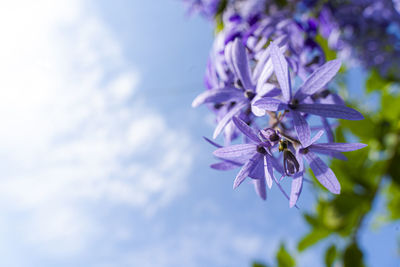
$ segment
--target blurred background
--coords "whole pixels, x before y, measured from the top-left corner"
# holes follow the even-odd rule
[[[0,266],[251,266],[254,260],[265,263],[273,262],[281,243],[295,255],[298,266],[324,266],[324,250],[332,243],[340,245],[342,239],[334,235],[303,253],[296,252],[298,242],[311,229],[301,214],[314,211],[318,197],[312,184],[307,184],[299,202],[300,210],[289,209],[287,201],[275,186],[265,203],[254,194],[252,186],[242,186],[233,192],[232,184],[236,171],[218,172],[207,167],[213,162],[212,147],[201,138],[213,132],[214,120],[205,107],[191,109],[192,99],[203,90],[203,75],[213,38],[213,29],[210,23],[197,16],[190,17],[180,0],[149,1],[127,0],[105,1],[64,0],[54,1],[2,1],[0,11],[0,156]],[[360,246],[368,266],[399,266],[400,225],[397,221],[380,224],[375,219],[385,207],[385,198],[377,196],[359,228]],[[361,94],[367,75],[362,69],[353,69],[345,80],[354,99]],[[374,109],[377,100],[369,100],[363,104]]]

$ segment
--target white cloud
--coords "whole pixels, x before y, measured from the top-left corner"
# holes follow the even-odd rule
[[[97,218],[97,207],[109,208],[120,204],[149,213],[168,203],[185,190],[185,176],[189,170],[192,159],[187,134],[169,128],[163,116],[134,97],[140,83],[140,76],[137,70],[124,61],[120,45],[86,2],[74,0],[54,1],[28,1],[9,1],[0,9],[0,30],[2,37],[0,44],[0,153],[2,160],[0,164],[0,206],[5,215],[0,223],[4,227],[15,227],[15,231],[21,233],[21,239],[12,241],[32,246],[46,254],[67,255],[80,252],[92,241],[98,239],[105,226]],[[6,247],[7,239],[0,241],[0,247]],[[125,236],[125,232],[121,230],[119,235]],[[17,219],[24,223],[15,224]]]
[[[126,266],[141,266],[145,267],[158,266],[250,266],[252,260],[259,255],[268,250],[268,245],[262,237],[248,231],[234,228],[231,222],[219,221],[205,221],[187,224],[182,228],[171,230],[174,233],[166,237],[160,236],[163,242],[153,242],[143,245],[131,253],[123,255],[120,259],[121,265]],[[103,266],[114,266],[110,263]]]

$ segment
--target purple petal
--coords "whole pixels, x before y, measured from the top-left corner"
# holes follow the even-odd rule
[[[257,81],[257,86],[256,84],[257,89],[261,88],[267,81],[271,76],[274,70],[273,68],[272,61],[270,60],[268,60],[265,65],[260,76]]]
[[[232,50],[232,62],[236,72],[236,74],[241,81],[243,85],[246,90],[250,90],[254,89],[254,86],[251,80],[250,73],[250,69],[248,63],[248,57],[246,53],[246,49],[239,38],[236,38],[233,43]]]
[[[311,149],[316,152],[323,151],[342,152],[347,152],[357,150],[363,148],[367,146],[366,144],[358,143],[323,143],[319,144],[314,144],[310,146],[310,150]]]
[[[255,188],[256,193],[264,200],[266,200],[267,195],[266,188],[265,179],[263,178],[261,179],[254,179],[253,181]]]
[[[332,170],[317,156],[312,152],[307,152],[309,153],[304,154],[305,159],[307,160],[314,174],[320,183],[325,187],[331,192],[335,194],[339,194],[340,192],[340,184]]]
[[[253,170],[257,165],[262,158],[263,155],[259,153],[255,153],[245,164],[241,169],[236,177],[233,185],[233,189],[237,188],[244,180],[249,174],[249,173],[253,171]]]
[[[344,160],[346,161],[347,159],[348,158],[339,152],[336,152],[320,150],[315,150],[310,147],[309,146],[309,151],[310,151],[321,154],[327,155],[327,156],[335,158],[340,160]]]
[[[327,137],[329,142],[334,142],[334,134],[332,130],[332,128],[327,119],[323,117],[321,117],[321,120],[326,133],[327,133]]]
[[[208,138],[203,136],[203,137],[207,142],[216,147],[219,148],[223,147],[223,146],[218,144],[214,142]]]
[[[275,73],[280,86],[282,91],[283,98],[285,101],[289,101],[291,97],[290,79],[288,69],[288,65],[286,60],[283,54],[275,43],[276,42],[272,42],[270,46],[271,46],[271,58]]]
[[[272,186],[273,180],[276,178],[274,178],[272,162],[271,161],[271,156],[267,154],[264,157],[264,167],[265,177],[268,187],[271,188]]]
[[[215,163],[209,166],[212,168],[218,170],[226,171],[227,170],[231,170],[241,166],[242,164],[232,161],[222,161],[224,162]]]
[[[278,180],[277,179],[276,177],[274,180],[279,189],[288,200],[290,200],[289,196],[288,195],[281,185],[280,184]],[[298,208],[296,204],[295,206],[297,208]]]
[[[291,187],[291,192],[290,194],[289,205],[291,209],[296,203],[299,197],[302,190],[303,180],[303,174],[304,173],[300,172],[294,176],[292,180]]]
[[[288,108],[287,104],[284,103],[280,100],[270,97],[263,97],[255,102],[254,105],[255,106],[261,109],[267,110],[270,111],[276,111],[286,109]]]
[[[312,104],[299,104],[295,106],[295,111],[326,117],[331,118],[335,118],[351,120],[360,120],[364,119],[363,115],[359,112],[351,108],[342,105],[328,104],[319,104],[316,103]]]
[[[219,103],[231,100],[243,99],[244,97],[243,92],[233,87],[228,87],[228,88],[208,90],[202,93],[195,98],[192,103],[192,107],[196,107],[204,103],[208,103],[210,102],[215,103]]]
[[[269,46],[265,49],[264,49],[259,57],[256,65],[253,72],[253,81],[257,80],[262,79],[261,76],[264,76],[260,73],[267,72],[266,67],[272,67],[272,62],[270,58],[270,51],[271,47]],[[286,51],[287,47],[285,44],[285,40],[286,38],[283,34],[276,39],[274,41],[276,45],[277,43],[279,47],[283,54]]]
[[[237,117],[233,117],[233,121],[237,128],[245,135],[250,139],[255,142],[259,144],[260,140],[257,135],[252,128],[247,125],[247,124]]]
[[[323,129],[322,131],[321,129],[318,133],[317,131],[317,134],[311,139],[310,144],[312,144],[319,140],[322,136],[324,133]]]
[[[303,116],[299,113],[296,111],[298,110],[294,111],[292,110],[291,112],[293,120],[294,127],[296,131],[298,137],[303,147],[307,147],[310,143],[310,135],[311,133],[310,128],[307,122]]]
[[[270,46],[268,46],[262,53],[260,56],[259,60],[258,60],[253,72],[253,78],[254,80],[258,80],[262,72],[264,72],[264,70],[269,61],[271,66],[272,66],[272,62],[270,60]]]
[[[341,66],[340,60],[332,60],[327,62],[323,65],[316,69],[307,79],[296,93],[295,98],[300,101],[306,97],[315,93],[319,90],[326,86],[326,85],[336,74],[339,70]]]
[[[274,88],[266,93],[267,94],[261,95],[264,97],[275,97],[281,94],[281,90],[280,89],[275,87],[276,88]]]
[[[257,145],[253,144],[239,144],[230,146],[227,147],[219,148],[213,152],[214,156],[215,156],[219,158],[228,159],[239,158],[237,157],[247,156],[251,155],[256,152]]]
[[[215,139],[222,131],[226,125],[231,119],[231,118],[239,112],[241,112],[239,111],[249,103],[243,102],[239,102],[228,112],[225,115],[219,122],[213,134],[213,138]]]
[[[270,158],[269,156],[269,160],[272,164],[273,168],[279,172],[280,174],[284,174],[284,170],[280,163],[278,161],[275,157],[271,156]],[[272,178],[274,178],[273,176]]]
[[[225,45],[225,48],[222,48],[224,52],[224,57],[227,64],[229,68],[229,70],[230,68],[235,75],[236,71],[233,64],[232,54],[233,46],[233,42],[230,42]]]
[[[262,160],[259,160],[259,161],[255,168],[250,172],[248,176],[254,179],[265,179],[264,169],[264,165]]]

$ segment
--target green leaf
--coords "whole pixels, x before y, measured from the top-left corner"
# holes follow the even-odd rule
[[[387,79],[384,79],[379,73],[376,69],[372,69],[370,73],[365,85],[366,85],[366,92],[369,93],[375,91],[379,91],[387,89],[392,83],[392,81]]]
[[[392,221],[400,219],[400,188],[397,184],[392,182],[386,189],[385,192],[386,198],[387,216],[385,219],[388,221]]]
[[[253,262],[252,267],[266,267],[268,266],[264,264],[259,262]]]
[[[288,4],[287,0],[276,0],[276,4],[280,7],[278,8],[283,8]]]
[[[276,255],[276,259],[278,266],[279,267],[293,267],[297,264],[296,263],[294,259],[288,252],[285,247],[283,243],[282,243],[279,250]]]
[[[315,244],[319,241],[327,237],[332,232],[325,229],[319,228],[315,228],[302,239],[298,244],[298,249],[299,251],[303,251],[309,247]]]
[[[346,249],[344,252],[343,259],[343,266],[346,267],[363,267],[365,266],[363,262],[363,254],[356,243],[351,243]]]
[[[317,227],[321,224],[319,220],[315,217],[310,214],[304,213],[306,214],[303,214],[304,219],[306,220],[308,224],[309,224],[313,227]]]
[[[329,46],[328,42],[325,38],[318,34],[315,38],[315,40],[321,47],[325,55],[327,61],[332,60],[337,58],[336,52],[333,50],[329,48]]]
[[[335,260],[338,255],[338,253],[335,245],[332,245],[326,250],[325,255],[325,263],[326,267],[332,267],[333,264]]]
[[[396,95],[390,92],[386,91],[384,91],[382,95],[382,107],[384,107],[381,111],[382,116],[387,120],[394,123],[397,123],[400,118],[400,95],[398,94]]]

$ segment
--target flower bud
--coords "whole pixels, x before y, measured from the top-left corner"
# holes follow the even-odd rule
[[[279,142],[280,138],[276,131],[274,129],[270,128],[267,128],[259,131],[259,136],[262,140],[267,141],[273,146],[277,144]]]

